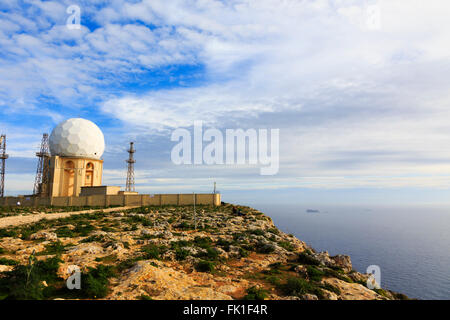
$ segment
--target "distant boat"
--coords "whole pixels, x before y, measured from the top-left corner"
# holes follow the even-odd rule
[[[306,212],[309,213],[320,213],[320,211],[319,210],[311,209],[307,209]]]

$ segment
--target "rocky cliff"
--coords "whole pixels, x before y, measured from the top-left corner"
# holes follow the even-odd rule
[[[318,253],[302,241],[277,229],[269,217],[252,208],[225,204],[219,207],[199,206],[194,218],[193,207],[146,207],[126,209],[119,208],[49,219],[0,229],[0,299],[275,299],[332,299],[404,299],[408,297],[387,290],[366,288],[369,276],[353,271],[350,257],[343,255],[331,256],[326,252]],[[78,268],[81,272],[81,289],[67,290],[66,281]],[[47,216],[56,214],[47,209]]]

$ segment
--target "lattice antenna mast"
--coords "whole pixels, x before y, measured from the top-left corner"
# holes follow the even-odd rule
[[[44,133],[43,136],[40,148],[40,151],[35,154],[38,158],[38,164],[36,174],[35,182],[34,184],[33,195],[38,195],[46,193],[46,188],[48,184],[48,160],[50,156],[49,147],[49,138],[47,133]]]
[[[4,185],[5,177],[6,159],[8,159],[8,154],[6,154],[6,135],[1,135],[0,138],[0,197],[4,197]]]
[[[135,184],[134,169],[134,165],[136,162],[134,159],[134,154],[136,151],[134,148],[134,142],[130,142],[130,148],[127,150],[129,154],[129,159],[125,161],[128,163],[128,167],[126,185],[126,191],[131,192],[135,192]]]

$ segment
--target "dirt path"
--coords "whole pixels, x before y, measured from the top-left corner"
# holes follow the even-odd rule
[[[96,209],[80,211],[71,212],[53,213],[45,213],[35,214],[23,216],[15,216],[0,218],[0,228],[6,228],[6,227],[22,225],[37,222],[42,219],[50,220],[64,218],[68,217],[72,215],[76,215],[96,212],[101,211],[106,213],[125,210],[139,207],[137,206],[126,206],[124,207],[119,207],[103,209]]]

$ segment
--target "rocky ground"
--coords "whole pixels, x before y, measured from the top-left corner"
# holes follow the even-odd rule
[[[80,214],[68,214],[52,219],[43,219],[26,224],[11,224],[0,229],[0,299],[230,299],[301,299],[305,300],[326,299],[408,299],[403,295],[380,289],[372,290],[366,287],[369,276],[353,271],[349,256],[340,255],[332,257],[326,252],[317,253],[305,243],[277,229],[270,218],[253,208],[225,204],[219,207],[205,206],[197,207],[195,220],[192,206],[141,207],[128,209],[118,208]],[[81,289],[67,290],[66,281],[78,267],[81,271]]]

